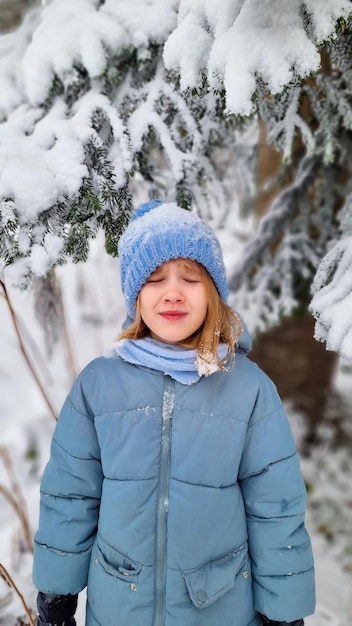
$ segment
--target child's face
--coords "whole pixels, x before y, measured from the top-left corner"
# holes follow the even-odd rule
[[[141,316],[144,322],[149,329],[152,338],[170,344],[178,344],[189,337],[200,328],[205,319],[208,305],[206,290],[202,273],[198,263],[188,259],[177,259],[163,263],[150,275],[140,291],[140,298]]]

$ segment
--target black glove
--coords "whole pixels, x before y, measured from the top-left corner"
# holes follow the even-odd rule
[[[46,594],[39,591],[37,598],[37,605],[38,613],[36,626],[76,626],[76,622],[74,616],[76,610],[78,594],[74,595],[58,595]]]
[[[303,619],[299,619],[294,621],[289,622],[281,621],[276,621],[268,619],[266,616],[262,616],[262,622],[263,626],[304,626],[304,623]]]

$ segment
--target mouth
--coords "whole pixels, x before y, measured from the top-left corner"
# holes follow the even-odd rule
[[[182,319],[188,314],[180,311],[165,311],[158,314],[164,319],[170,321],[177,321]]]

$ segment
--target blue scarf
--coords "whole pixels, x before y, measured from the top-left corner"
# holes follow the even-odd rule
[[[197,351],[163,343],[148,337],[144,339],[134,340],[125,339],[118,342],[114,347],[114,353],[118,354],[123,360],[135,365],[139,365],[163,372],[182,384],[190,385],[198,381],[202,375],[207,376],[219,370],[218,362],[213,361],[208,363],[198,357]],[[221,344],[219,347],[219,357],[221,360],[225,357],[227,350],[227,345]]]

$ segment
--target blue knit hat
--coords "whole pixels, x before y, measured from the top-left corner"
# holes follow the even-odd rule
[[[119,250],[121,277],[121,285],[128,313],[131,318],[135,319],[136,301],[139,292],[148,277],[158,266],[167,261],[178,258],[188,258],[196,261],[203,265],[209,273],[213,280],[223,301],[227,302],[228,292],[228,287],[225,268],[221,248],[219,242],[209,225],[194,213],[181,208],[175,203],[164,203],[158,200],[153,200],[142,205],[132,214],[131,221],[120,239]]]

